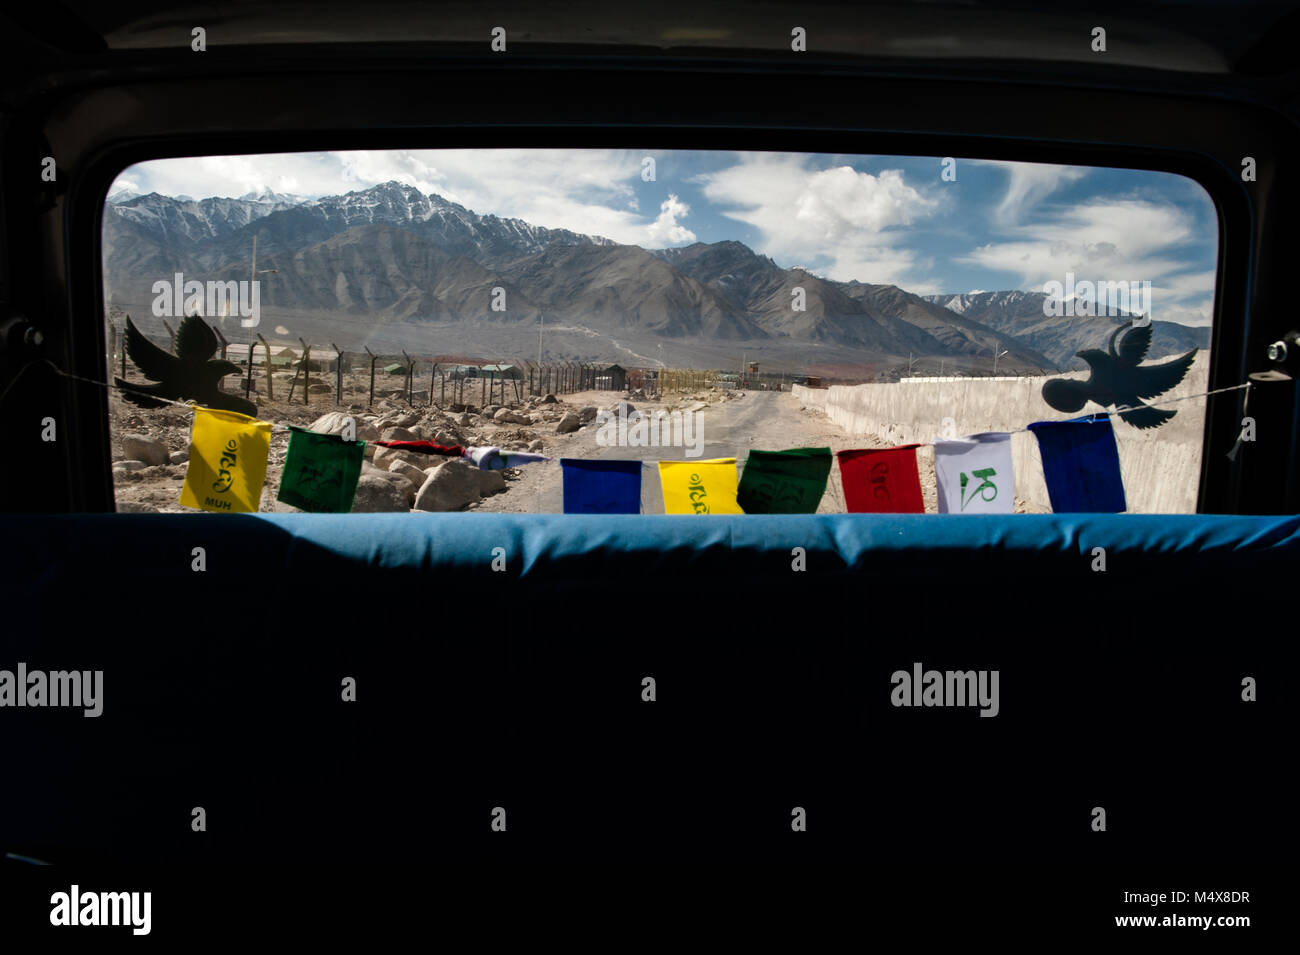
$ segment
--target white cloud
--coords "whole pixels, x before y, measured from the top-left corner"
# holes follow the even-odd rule
[[[1015,240],[985,244],[956,260],[985,268],[1019,275],[1024,286],[1039,286],[1048,281],[1064,281],[1066,272],[1074,272],[1078,278],[1135,281],[1153,281],[1187,268],[1180,257],[1165,257],[1172,247],[1181,245],[1193,237],[1191,216],[1175,206],[1144,201],[1100,199],[1061,210],[1048,220],[1010,230]]]
[[[1021,222],[1046,198],[1063,186],[1081,179],[1088,171],[1078,167],[1022,163],[1000,162],[992,164],[1002,167],[1009,173],[1007,190],[994,212],[995,221],[1004,225],[1015,225]]]
[[[900,170],[884,170],[877,176],[844,166],[821,170],[810,167],[810,156],[743,154],[735,165],[700,177],[706,197],[720,206],[724,215],[750,225],[760,233],[757,250],[779,261],[826,262],[822,270],[831,279],[903,284],[910,288],[928,284],[916,277],[917,255],[911,250],[895,246],[902,235],[891,231],[934,213],[940,203],[907,184]]]
[[[678,218],[684,218],[689,212],[689,206],[679,200],[675,194],[671,194],[660,206],[661,212],[657,219],[646,229],[645,236],[648,245],[652,247],[682,244],[696,240],[696,234],[678,223]]]
[[[1041,291],[1049,281],[1067,285],[1067,273],[1074,273],[1074,282],[1150,282],[1153,318],[1199,325],[1209,324],[1215,277],[1212,271],[1187,273],[1187,260],[1177,254],[1178,248],[1197,238],[1193,215],[1175,205],[1144,200],[1101,198],[1053,211],[1051,217],[1005,231],[1017,238],[980,246],[956,261],[1020,276],[1021,287]]]

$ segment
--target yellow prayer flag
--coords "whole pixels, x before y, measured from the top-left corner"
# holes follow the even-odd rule
[[[721,458],[687,462],[659,461],[659,471],[667,514],[744,514],[737,502],[738,481],[735,458]]]
[[[266,473],[272,424],[236,412],[195,407],[187,472],[180,499],[181,506],[223,513],[258,511]]]

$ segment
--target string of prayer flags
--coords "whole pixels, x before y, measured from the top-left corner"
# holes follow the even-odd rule
[[[666,514],[744,514],[737,502],[738,484],[735,457],[685,462],[663,461],[658,462]]]
[[[237,412],[195,406],[187,471],[179,502],[182,506],[221,513],[258,512],[266,473],[272,424]]]
[[[1010,514],[1014,512],[1014,486],[1010,439],[1010,434],[1005,432],[987,432],[954,439],[936,439],[934,443],[935,468],[937,483],[939,513],[989,513]]]
[[[532,453],[503,451],[496,447],[469,447],[463,455],[481,470],[499,470],[518,467],[531,463],[550,461],[545,455]]]
[[[561,458],[563,489],[563,511],[567,514],[639,514],[641,507],[641,483],[642,463],[638,461]]]
[[[799,448],[780,451],[751,450],[742,473],[736,498],[737,503],[747,514],[810,514],[816,512],[826,488],[832,461],[830,447],[816,448]]]
[[[464,455],[466,449],[458,445],[446,446],[427,441],[409,441],[391,440],[389,441],[374,441],[370,443],[396,450],[400,450],[429,455],[460,457]]]
[[[1044,475],[1052,508],[1055,513],[1118,513],[1126,510],[1126,500],[1121,476],[1118,449],[1109,415],[1097,415],[1077,419],[1035,422],[1027,425],[1038,441]]]
[[[351,511],[364,459],[366,441],[346,441],[340,435],[318,433],[290,424],[290,437],[277,500],[306,511],[321,513],[347,513]]]
[[[915,449],[920,445],[915,443],[884,449],[865,449],[845,450],[837,453],[847,513],[924,513],[924,505]]]

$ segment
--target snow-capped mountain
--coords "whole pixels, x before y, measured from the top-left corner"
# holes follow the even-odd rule
[[[292,208],[292,203],[218,197],[197,200],[164,196],[155,192],[130,198],[113,197],[105,211],[106,226],[117,218],[135,226],[141,237],[160,242],[208,242],[228,236],[253,222],[281,209]]]
[[[238,198],[242,201],[249,201],[261,204],[267,204],[278,207],[285,205],[296,205],[311,201],[310,197],[286,193],[278,193],[267,187],[261,190],[247,193]]]
[[[1077,351],[1089,348],[1104,348],[1111,333],[1132,316],[1126,313],[1098,316],[1064,315],[1048,316],[1045,311],[1046,293],[1037,291],[1006,290],[924,296],[927,300],[1006,335],[1015,335],[1022,341],[1037,349],[1063,368],[1083,368],[1086,364],[1074,356]],[[1155,320],[1149,359],[1184,353],[1193,348],[1209,348],[1209,329]]]
[[[342,195],[308,199],[265,190],[238,198],[210,198],[187,202],[155,193],[107,206],[105,213],[106,244],[115,248],[146,243],[159,247],[149,260],[187,259],[204,270],[251,256],[252,232],[248,227],[256,221],[260,262],[265,256],[291,254],[361,225],[389,225],[412,230],[449,254],[466,256],[478,261],[504,261],[543,251],[555,244],[615,245],[610,239],[537,226],[520,219],[503,219],[493,215],[479,215],[436,194],[425,195],[414,187],[392,182]],[[130,255],[139,259],[139,248]]]

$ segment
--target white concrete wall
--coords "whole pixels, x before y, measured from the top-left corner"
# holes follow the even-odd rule
[[[920,384],[883,383],[813,389],[795,385],[792,392],[802,404],[824,409],[830,419],[851,434],[871,434],[891,444],[928,443],[943,435],[943,418],[954,418],[953,436],[989,431],[1017,432],[1031,422],[1075,417],[1053,410],[1040,396],[1044,377],[1013,379],[970,379]],[[1143,432],[1112,416],[1129,513],[1193,513],[1196,506],[1204,425],[1205,398],[1197,398],[1166,406],[1178,415],[1160,428]],[[1030,432],[1013,433],[1011,439],[1017,496],[1044,510],[1051,510],[1036,440]],[[1208,390],[1208,352],[1201,351],[1184,381],[1161,399],[1202,393]],[[933,468],[933,449],[920,448],[917,459],[922,468]],[[1053,377],[1087,378],[1086,372]],[[1090,403],[1080,414],[1102,410]]]

